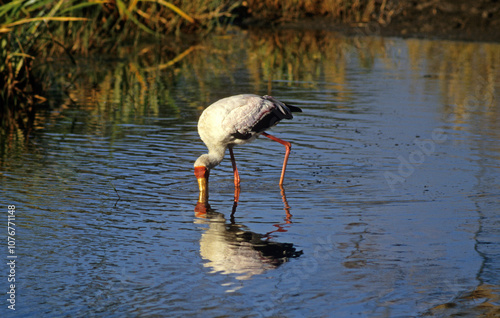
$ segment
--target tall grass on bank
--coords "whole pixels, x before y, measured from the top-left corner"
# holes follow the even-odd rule
[[[240,3],[228,0],[167,1],[163,0],[90,0],[86,1],[68,0],[44,0],[36,1],[16,0],[8,3],[0,1],[0,134],[15,130],[23,131],[27,135],[33,122],[36,110],[46,101],[45,92],[49,84],[45,75],[37,72],[36,64],[47,58],[54,58],[62,54],[66,55],[74,62],[72,54],[90,54],[90,52],[112,52],[120,43],[131,39],[136,41],[144,35],[153,36],[183,32],[193,32],[199,30],[209,30],[217,25],[221,18],[229,17],[229,11]]]

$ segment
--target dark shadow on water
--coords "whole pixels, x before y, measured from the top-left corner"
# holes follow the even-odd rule
[[[238,203],[239,191],[235,191],[235,198],[229,220],[221,213],[212,208],[209,203],[198,202],[195,208],[195,223],[209,225],[200,238],[200,255],[206,262],[203,266],[211,268],[213,272],[218,272],[224,274],[235,274],[237,279],[243,280],[250,279],[253,275],[257,275],[278,267],[292,258],[296,258],[303,254],[303,250],[298,252],[292,243],[272,242],[273,234],[279,232],[286,232],[291,223],[290,209],[282,188],[283,199],[286,215],[284,222],[272,225],[277,229],[264,234],[260,234],[250,231],[247,226],[235,222],[235,215]]]

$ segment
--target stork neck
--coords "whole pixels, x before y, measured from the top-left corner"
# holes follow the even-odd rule
[[[219,150],[220,149],[214,150],[213,150],[209,148],[209,153],[201,155],[196,161],[194,165],[196,167],[201,167],[201,166],[205,167],[210,170],[216,166],[223,160],[225,149]]]
[[[223,159],[225,154],[225,148],[209,148],[209,153],[207,154],[209,163],[209,169],[210,169],[220,164],[220,163]]]

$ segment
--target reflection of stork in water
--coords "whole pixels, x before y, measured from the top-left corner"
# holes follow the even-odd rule
[[[286,231],[283,224],[276,224],[278,229],[265,234],[258,234],[250,231],[243,225],[235,223],[234,214],[236,206],[236,201],[233,210],[229,224],[222,213],[216,212],[210,208],[208,202],[203,204],[199,202],[195,210],[197,216],[196,223],[207,223],[208,227],[200,239],[200,253],[203,259],[207,261],[203,266],[212,268],[214,272],[219,272],[225,274],[238,274],[237,279],[243,280],[251,278],[254,275],[262,274],[268,270],[276,268],[291,258],[299,257],[303,252],[298,250],[290,243],[282,243],[270,241],[272,233]],[[290,223],[289,217],[291,217],[287,209],[288,205],[286,203],[286,208],[287,214],[286,223]]]
[[[196,161],[194,165],[200,191],[199,202],[208,202],[208,179],[210,170],[219,164],[223,159],[226,150],[228,147],[233,168],[235,188],[240,189],[240,180],[233,152],[233,146],[248,143],[256,139],[261,134],[284,145],[286,150],[281,176],[279,184],[282,186],[287,163],[291,147],[290,143],[263,132],[274,126],[282,119],[293,119],[292,112],[301,112],[300,108],[286,104],[270,96],[261,96],[250,94],[243,94],[222,99],[207,107],[199,118],[198,131],[201,138],[207,147],[209,152],[200,156]]]

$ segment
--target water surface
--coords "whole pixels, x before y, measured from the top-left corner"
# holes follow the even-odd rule
[[[379,317],[499,315],[500,311],[500,249],[499,230],[500,107],[500,45],[494,44],[401,39],[370,36],[344,38],[335,33],[284,31],[277,34],[239,33],[225,37],[214,37],[184,53],[175,65],[154,54],[132,54],[125,47],[117,59],[80,59],[67,96],[53,95],[55,111],[38,115],[37,128],[27,144],[11,139],[3,143],[0,174],[4,211],[9,204],[16,204],[18,265],[16,317],[136,317],[140,316],[209,317]],[[198,192],[191,165],[206,150],[196,132],[197,119],[203,108],[222,97],[241,93],[269,94],[304,109],[291,121],[282,122],[270,133],[293,143],[283,193],[278,185],[284,148],[265,137],[235,150],[242,182],[239,205],[233,205],[234,190],[230,160],[226,159],[211,174],[209,211],[195,214]],[[155,44],[144,44],[152,49],[140,52],[154,52]]]

